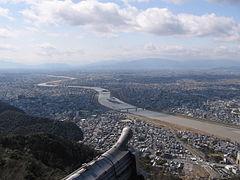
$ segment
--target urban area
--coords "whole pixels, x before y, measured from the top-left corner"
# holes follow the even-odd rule
[[[34,74],[25,73],[17,74],[13,73],[8,74],[4,73],[0,74],[0,99],[22,109],[29,114],[36,116],[48,117],[57,121],[71,121],[77,124],[82,130],[84,134],[83,143],[88,145],[101,152],[107,151],[118,139],[122,130],[125,126],[129,126],[133,132],[133,136],[129,143],[129,147],[136,156],[139,162],[139,166],[143,175],[147,177],[162,174],[172,175],[184,179],[221,179],[234,177],[240,175],[240,144],[227,139],[223,139],[194,131],[190,131],[172,126],[155,122],[129,113],[118,112],[104,107],[99,104],[97,100],[97,94],[94,90],[77,88],[68,88],[67,85],[75,85],[94,86],[106,88],[111,91],[113,96],[131,104],[148,109],[201,120],[212,121],[240,128],[240,74],[202,73],[173,73],[165,74],[154,72],[142,74],[134,73],[101,73],[97,76],[95,73],[87,72],[63,74],[77,79],[61,81],[57,87],[42,87],[37,84],[62,79],[44,73]]]

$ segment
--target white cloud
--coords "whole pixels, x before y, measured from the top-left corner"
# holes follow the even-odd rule
[[[141,12],[136,18],[136,19],[138,26],[138,30],[140,31],[158,35],[169,35],[184,34],[185,32],[184,27],[182,23],[177,16],[176,16],[169,11],[165,8],[161,9],[157,8],[150,8],[145,11]]]
[[[225,2],[233,4],[238,3],[240,2],[240,0],[208,0],[211,2],[215,2],[220,3]]]
[[[139,31],[145,32],[158,35],[176,35],[192,37],[207,36],[211,36],[219,40],[240,41],[240,25],[232,19],[224,17],[219,17],[214,14],[206,14],[201,16],[197,16],[188,14],[184,14],[174,15],[167,9],[151,8],[153,9],[148,9],[138,15],[137,20],[139,26]]]
[[[14,18],[9,15],[9,10],[5,8],[0,7],[0,17],[3,17],[11,20]]]
[[[174,14],[165,8],[149,8],[143,11],[141,11],[134,7],[129,5],[127,7],[123,7],[111,2],[103,3],[96,0],[87,0],[74,3],[70,0],[65,1],[45,0],[33,4],[28,8],[21,12],[30,22],[37,24],[46,24],[57,25],[66,24],[72,26],[81,26],[88,30],[107,37],[111,36],[115,37],[117,32],[137,32],[153,34],[161,36],[172,35],[193,37],[204,36],[210,36],[219,40],[236,41],[240,41],[240,24],[230,18],[216,16],[215,14],[205,14],[201,16],[197,16],[189,14]]]
[[[154,44],[151,42],[144,44],[144,49],[146,54],[158,56],[165,56],[172,57],[172,56],[176,57],[180,55],[185,56],[185,57],[191,55],[195,56],[199,56],[199,49],[194,48],[190,48],[179,45],[175,45],[161,46]]]
[[[219,17],[214,14],[206,14],[202,16],[197,16],[186,14],[182,14],[178,15],[178,17],[182,24],[185,29],[185,31],[186,35],[193,36],[213,36],[213,37],[221,39],[232,38],[232,40],[240,40],[240,24],[234,21],[233,19],[224,17]]]
[[[79,53],[79,54],[83,54],[83,50],[79,49],[71,48],[59,48],[55,46],[50,43],[40,43],[42,44],[38,44],[36,47],[37,54],[39,54],[41,56],[46,56],[55,58],[70,57],[75,55]]]
[[[43,44],[39,44],[38,47],[43,50],[50,50],[51,51],[57,49],[55,46],[49,43],[41,43]]]
[[[150,50],[151,51],[159,49],[158,48],[156,45],[151,42],[147,43],[144,45],[144,50]]]
[[[180,45],[170,45],[166,46],[155,44],[151,42],[145,44],[141,47],[128,48],[124,47],[120,47],[117,49],[109,51],[103,51],[105,50],[95,52],[93,57],[90,59],[96,59],[94,60],[99,61],[99,59],[103,60],[126,60],[150,58],[170,59],[182,61],[186,60],[203,59],[215,59],[211,57],[212,51],[215,49],[194,48],[185,47]]]
[[[214,59],[212,60],[220,59],[239,60],[240,58],[240,46],[234,46],[230,47],[223,45],[216,47],[209,48],[205,47],[200,48],[192,47],[187,47],[180,45],[167,45],[169,46],[158,45],[151,42],[149,42],[144,45],[142,50],[138,50],[138,52],[129,52],[129,54],[137,54],[138,57],[143,58],[161,58],[172,59],[181,61],[182,60],[194,60],[194,59],[198,60],[200,59],[205,60],[209,60]]]
[[[46,56],[56,56],[54,55],[59,54],[56,46],[53,45],[49,43],[40,43],[42,44],[38,44],[37,47],[37,52],[39,55]]]
[[[17,48],[11,45],[7,44],[0,44],[0,51],[15,51]]]
[[[74,37],[79,40],[80,40],[84,38],[84,34],[79,34]]]
[[[40,3],[34,5],[29,9],[22,11],[22,14],[29,20],[33,22],[40,23],[40,24],[44,23],[56,25],[62,23],[74,26],[84,26],[85,28],[99,32],[114,32],[119,31],[119,28],[124,31],[132,19],[132,15],[131,11],[135,8],[130,8],[122,9],[116,4],[110,2],[106,3],[102,3],[94,0],[88,0],[86,1],[82,1],[78,3],[74,3],[71,1],[44,1]]]
[[[46,32],[48,36],[53,37],[69,37],[69,33],[66,32],[62,33],[50,33]]]
[[[223,45],[221,45],[215,48],[213,48],[212,52],[216,57],[217,58],[221,58],[232,59],[230,58],[234,59],[234,57],[237,57],[236,61],[237,60],[239,60],[240,56],[240,46],[232,47],[231,48]]]
[[[16,37],[16,32],[14,32],[8,29],[4,28],[0,28],[0,38],[11,38]]]
[[[136,2],[141,3],[149,2],[151,0],[119,0],[126,3]]]
[[[238,3],[240,2],[240,0],[208,0],[209,2],[220,3],[225,2],[233,4]],[[188,2],[186,1],[191,1],[189,0],[164,0],[165,2],[172,3],[176,5],[178,5]]]
[[[41,0],[0,0],[0,4],[6,4],[11,3],[12,4],[21,3],[32,4],[41,2]]]
[[[220,45],[216,47],[208,48],[210,47],[190,47],[177,44],[165,46],[150,42],[138,47],[131,48],[127,46],[124,46],[109,50],[109,49],[104,48],[96,50],[93,54],[92,51],[79,49],[80,48],[69,48],[59,47],[50,43],[42,43],[34,46],[20,47],[14,51],[9,52],[11,47],[12,46],[6,47],[4,44],[0,45],[0,57],[8,57],[8,59],[22,61],[28,63],[46,63],[63,62],[73,64],[85,64],[89,62],[93,62],[105,60],[126,60],[147,58],[151,58],[172,59],[181,61],[188,60],[200,60],[221,59],[240,60],[240,46],[232,46]],[[7,47],[9,50],[6,50]]]
[[[188,0],[164,0],[164,1],[178,5],[181,4],[185,3],[186,1],[190,1]]]

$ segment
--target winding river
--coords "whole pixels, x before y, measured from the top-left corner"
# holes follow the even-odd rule
[[[111,109],[116,110],[124,110],[129,109],[129,112],[136,115],[157,120],[175,125],[189,129],[196,130],[205,133],[213,135],[218,137],[227,138],[233,141],[240,143],[240,128],[237,127],[227,126],[220,124],[207,121],[202,121],[181,117],[171,115],[158,112],[156,112],[148,110],[142,110],[142,109],[122,101],[114,97],[111,97],[111,93],[109,90],[99,87],[77,86],[66,86],[66,88],[80,88],[91,89],[97,91],[98,95],[98,102],[102,105]],[[64,76],[53,76],[51,77],[62,78],[62,80],[59,80],[43,83],[38,84],[38,86],[47,87],[55,87],[59,86],[59,83],[63,81],[76,79],[75,78]],[[138,108],[138,111],[136,111],[136,108]]]

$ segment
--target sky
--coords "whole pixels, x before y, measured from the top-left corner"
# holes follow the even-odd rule
[[[97,62],[106,61],[133,60],[145,58],[151,58],[170,59],[179,61],[192,60],[217,60],[219,59],[240,61],[240,0],[110,0],[7,0],[0,0],[0,60],[27,64],[64,63],[75,65],[82,65]]]

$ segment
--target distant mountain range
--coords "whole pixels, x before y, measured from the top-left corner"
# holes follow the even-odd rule
[[[193,60],[181,61],[171,60],[152,58],[146,59],[133,60],[123,61],[104,61],[90,64],[82,66],[72,66],[67,64],[61,63],[42,64],[36,65],[26,65],[5,61],[0,61],[0,69],[18,69],[41,70],[71,70],[75,69],[88,70],[201,70],[232,71],[240,71],[240,61],[228,60]]]
[[[0,61],[0,69],[13,69],[24,68],[24,65],[20,64],[7,61],[1,60]]]
[[[61,63],[52,63],[46,64],[32,65],[28,65],[17,63],[6,61],[0,60],[0,69],[5,69],[5,70],[9,69],[12,70],[21,69],[38,70],[63,70],[67,69],[65,70],[71,69],[74,67],[72,66],[67,64]]]
[[[172,60],[156,59],[139,59],[141,60],[123,61],[108,61],[92,64],[85,66],[86,69],[107,70],[186,70],[210,70],[208,69],[215,70],[224,70],[222,69],[231,70],[240,70],[240,61],[226,60],[202,60],[176,61]]]

